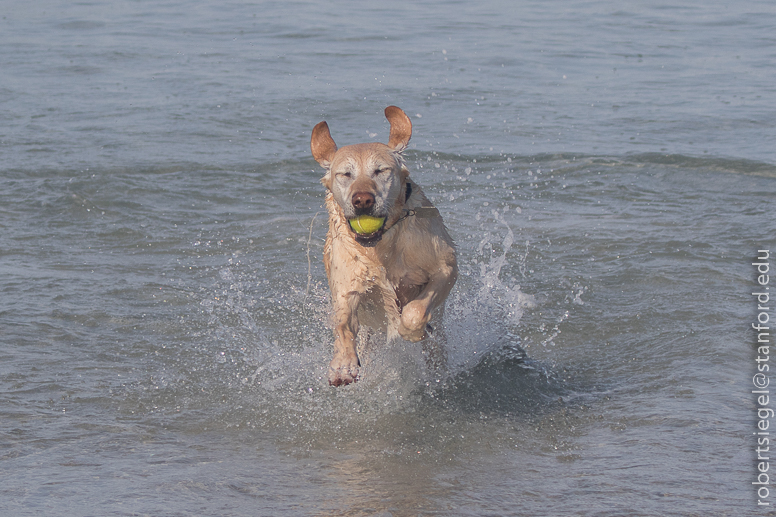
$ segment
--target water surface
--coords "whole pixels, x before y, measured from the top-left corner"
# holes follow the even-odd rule
[[[774,25],[776,10],[767,2],[666,5],[612,2],[376,4],[368,3],[50,3],[7,6],[0,31],[0,118],[0,460],[5,476],[0,507],[6,515],[739,515],[756,513],[753,401],[751,397],[754,258],[760,249],[774,249]],[[321,259],[326,226],[319,167],[308,154],[313,124],[326,119],[338,144],[388,139],[382,109],[396,103],[412,117],[414,132],[407,158],[412,175],[439,208],[459,249],[461,276],[449,300],[445,322],[452,367],[446,376],[426,371],[418,345],[372,338],[365,352],[364,378],[347,388],[329,388],[325,374],[331,351],[328,290]]]

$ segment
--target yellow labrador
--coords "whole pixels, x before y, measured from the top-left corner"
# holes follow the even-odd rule
[[[356,345],[360,317],[369,326],[385,325],[389,339],[397,336],[416,343],[427,336],[428,323],[435,309],[441,309],[457,278],[457,265],[454,245],[436,209],[412,180],[401,153],[409,143],[413,126],[409,118],[399,107],[390,106],[384,110],[390,125],[389,142],[349,145],[338,149],[325,121],[316,125],[312,132],[311,147],[313,157],[327,171],[321,181],[327,190],[326,204],[329,215],[329,228],[324,249],[324,261],[334,304],[334,356],[329,369],[329,383],[334,386],[349,384],[357,380],[360,366]]]

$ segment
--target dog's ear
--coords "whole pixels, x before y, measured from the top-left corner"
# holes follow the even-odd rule
[[[388,106],[385,110],[385,115],[390,124],[390,132],[388,146],[394,150],[400,152],[406,149],[411,137],[412,131],[412,124],[409,118],[403,110],[395,106]]]
[[[315,126],[312,132],[311,143],[311,151],[314,158],[322,167],[329,169],[330,166],[337,149],[336,145],[330,134],[329,128],[326,122],[322,121]]]

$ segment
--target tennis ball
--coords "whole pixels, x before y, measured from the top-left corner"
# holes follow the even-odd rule
[[[352,219],[349,219],[349,223],[351,227],[356,233],[365,235],[374,233],[381,229],[385,221],[385,217],[375,217],[366,215],[362,215]]]

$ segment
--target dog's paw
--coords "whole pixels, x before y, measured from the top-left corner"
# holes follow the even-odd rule
[[[345,357],[335,356],[330,365],[328,375],[330,385],[336,387],[353,383],[358,380],[359,368],[360,365],[357,356],[349,357]]]
[[[428,319],[426,315],[425,307],[421,302],[413,301],[408,304],[403,308],[399,327],[398,331],[400,336],[404,339],[411,342],[417,342],[422,340],[427,337]]]
[[[427,337],[426,329],[423,327],[420,329],[408,329],[404,324],[400,324],[398,331],[401,338],[407,341],[413,342],[417,342],[421,341]]]

